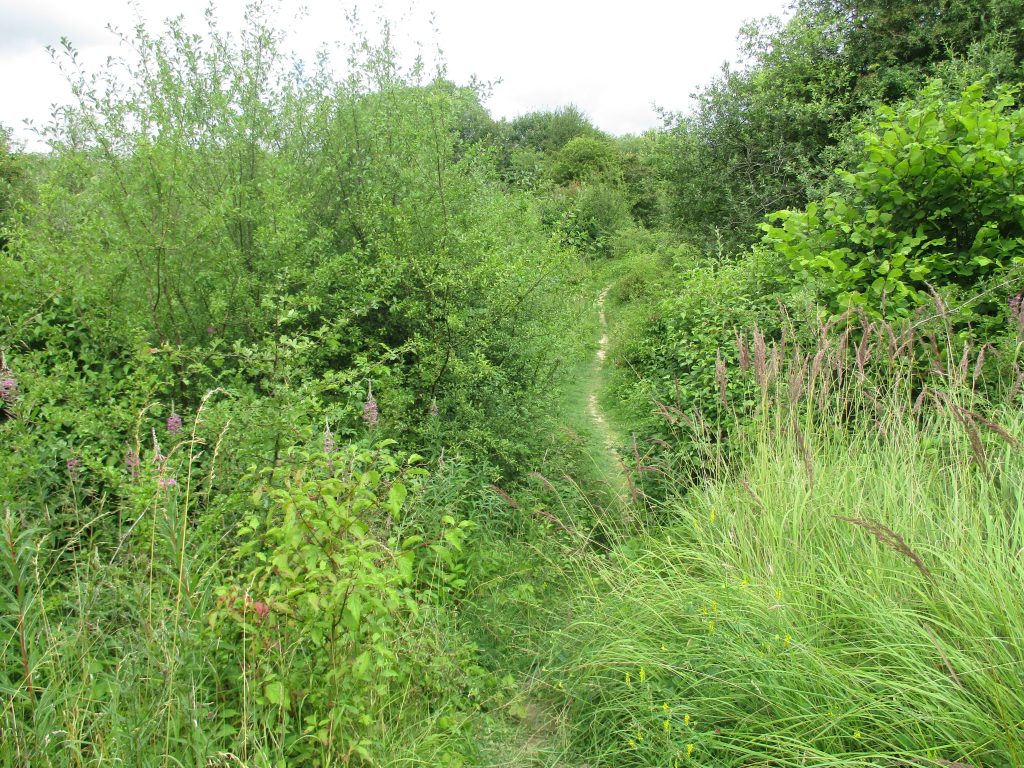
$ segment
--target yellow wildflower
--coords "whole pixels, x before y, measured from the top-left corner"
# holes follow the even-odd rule
[[[666,719],[663,722],[663,729],[665,733],[669,733],[671,730],[671,725],[670,720]]]
[[[641,666],[639,672],[639,679],[640,683],[645,683],[647,675],[646,674],[645,668]]]
[[[686,714],[684,717],[684,724],[688,726],[691,724],[692,719],[690,715]]]
[[[688,758],[692,757],[695,747],[693,743],[688,743],[687,746],[687,756]]]

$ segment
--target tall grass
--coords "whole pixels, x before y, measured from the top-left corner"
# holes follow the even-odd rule
[[[258,629],[256,619],[242,626],[241,635],[213,621],[224,608],[223,587],[237,578],[235,522],[252,488],[200,500],[215,471],[216,460],[200,465],[200,455],[221,450],[224,431],[211,446],[196,434],[201,408],[190,433],[162,452],[154,432],[152,453],[144,453],[137,435],[132,488],[118,518],[127,521],[117,541],[103,546],[88,542],[86,531],[105,511],[78,501],[70,517],[83,523],[67,538],[30,523],[32,510],[4,507],[0,513],[0,766],[15,768],[102,766],[274,766],[291,764],[296,738],[312,741],[306,721],[297,725],[292,712],[302,707],[268,703],[259,669],[303,668],[309,639],[281,629],[278,642],[252,643],[244,632]],[[397,627],[395,644],[404,664],[418,672],[399,684],[383,679],[367,685],[366,715],[357,725],[366,749],[326,758],[317,765],[460,765],[472,750],[466,735],[469,725],[451,715],[463,709],[466,669],[475,649],[464,638],[447,603],[420,594],[415,617]],[[463,473],[456,466],[433,482],[425,499],[439,515],[454,508]],[[433,695],[450,685],[451,697]]]
[[[754,376],[760,397],[753,419],[735,423],[728,454],[697,416],[687,415],[709,461],[705,480],[655,510],[663,524],[626,541],[612,555],[583,558],[564,564],[573,585],[572,620],[551,638],[551,690],[562,690],[578,754],[599,765],[957,765],[1024,766],[1024,621],[1022,496],[1024,423],[1015,391],[1006,405],[981,395],[985,363],[976,350],[964,352],[953,336],[865,323],[822,327],[813,350],[769,344],[756,333],[736,375]],[[1013,382],[1013,344],[1002,360],[1004,378]]]

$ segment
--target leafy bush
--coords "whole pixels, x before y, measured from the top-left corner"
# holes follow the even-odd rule
[[[606,139],[588,136],[581,136],[572,139],[561,149],[556,157],[552,171],[552,177],[558,183],[583,182],[595,180],[603,180],[614,181],[621,173],[621,160],[616,145]]]
[[[774,17],[744,27],[740,34],[745,66],[724,67],[721,75],[695,96],[692,115],[665,114],[670,127],[656,149],[656,162],[665,181],[670,225],[695,239],[706,250],[722,240],[732,253],[755,241],[762,216],[780,208],[801,206],[807,201],[807,188],[828,172],[823,153],[853,114],[847,94],[850,74],[838,58],[834,24],[820,23],[808,14],[798,13],[785,23]]]
[[[379,720],[395,692],[414,686],[425,690],[450,683],[447,662],[420,650],[416,639],[424,633],[423,623],[445,593],[465,585],[456,575],[468,521],[424,520],[414,501],[427,471],[416,467],[419,457],[413,455],[400,462],[385,442],[369,449],[355,446],[289,458],[295,468],[285,476],[267,470],[253,497],[256,507],[239,532],[242,541],[236,553],[244,569],[235,585],[220,590],[221,608],[213,615],[218,624],[226,621],[252,662],[242,675],[256,690],[257,717],[270,733],[280,729],[284,755],[305,764],[329,766],[356,756],[371,762],[374,744],[364,736],[368,727]]]
[[[510,147],[530,147],[544,153],[553,153],[561,149],[573,139],[579,137],[592,137],[601,136],[600,132],[583,112],[574,105],[570,104],[554,110],[530,112],[514,119],[505,127],[505,142]]]
[[[4,230],[13,222],[15,202],[22,193],[21,188],[25,182],[25,174],[21,164],[16,156],[12,153],[10,143],[10,131],[0,124],[0,252],[6,247],[8,240],[8,234]]]
[[[824,300],[836,312],[856,305],[887,316],[907,316],[930,299],[928,289],[960,288],[974,293],[1001,276],[1024,256],[1024,199],[1015,186],[1024,166],[1024,112],[1015,107],[1015,90],[1000,86],[989,99],[984,84],[978,82],[953,101],[944,100],[941,83],[933,82],[918,98],[895,107],[878,108],[878,127],[863,132],[861,152],[852,171],[842,171],[843,188],[801,211],[780,211],[771,217],[775,224],[765,224],[762,246],[786,257],[799,278],[815,279]],[[986,315],[999,311],[1009,290],[978,307]]]
[[[618,186],[604,182],[595,182],[576,187],[569,193],[566,207],[559,227],[562,243],[583,253],[604,256],[610,255],[610,239],[616,231],[632,224],[629,204],[623,190]]]
[[[612,297],[622,302],[640,302],[628,312],[629,321],[618,329],[610,357],[622,363],[613,380],[613,394],[641,428],[641,434],[672,445],[668,453],[652,445],[650,452],[679,465],[678,477],[700,467],[704,457],[694,435],[707,429],[716,443],[724,442],[738,414],[742,419],[755,401],[752,380],[723,374],[726,369],[735,371],[740,358],[737,336],[760,325],[761,333],[770,338],[781,328],[775,295],[778,285],[772,277],[774,270],[754,256],[733,262],[715,263],[681,250],[659,264],[659,280],[654,290],[639,290],[628,275]]]
[[[526,425],[545,406],[546,378],[558,362],[547,340],[566,318],[561,297],[570,289],[572,266],[545,230],[531,195],[503,189],[486,154],[467,145],[483,130],[478,93],[426,76],[421,67],[399,68],[387,34],[381,45],[356,45],[349,78],[338,80],[322,66],[308,76],[291,68],[278,32],[255,10],[238,42],[211,23],[206,36],[190,34],[179,19],[157,37],[140,28],[124,66],[94,79],[79,71],[70,45],[64,53],[79,101],[47,133],[53,150],[41,175],[39,202],[31,207],[18,243],[18,258],[33,268],[10,312],[14,326],[53,290],[82,296],[80,323],[88,334],[110,340],[101,357],[122,355],[120,329],[155,347],[171,350],[198,375],[178,375],[174,396],[181,407],[194,406],[207,388],[230,385],[234,394],[315,390],[322,401],[351,416],[357,390],[375,386],[385,428],[395,435],[414,436],[438,451],[444,443],[486,458],[511,475],[526,455],[543,447]]]

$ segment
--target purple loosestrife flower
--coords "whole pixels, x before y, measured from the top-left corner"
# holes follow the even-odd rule
[[[171,477],[166,477],[162,476],[158,478],[158,486],[163,489],[165,489],[176,486],[177,482],[175,478]]]
[[[0,399],[8,404],[13,402],[16,398],[18,394],[18,385],[17,380],[12,376],[8,375],[0,379]]]
[[[183,422],[181,416],[172,411],[172,414],[167,418],[166,425],[168,432],[173,435],[181,431]]]
[[[377,403],[373,396],[371,384],[368,391],[368,396],[363,408],[363,419],[366,424],[371,427],[375,427],[378,423],[379,419],[379,412]]]

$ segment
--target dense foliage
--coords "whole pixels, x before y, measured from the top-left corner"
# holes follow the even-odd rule
[[[841,172],[843,183],[839,190],[801,212],[782,211],[772,216],[778,225],[765,225],[764,245],[788,258],[797,277],[814,278],[834,311],[860,305],[895,316],[906,315],[931,299],[927,291],[954,286],[977,292],[1024,258],[1024,197],[1018,192],[1017,177],[1024,165],[1024,127],[1011,90],[1001,88],[994,97],[986,100],[982,83],[969,87],[960,98],[947,101],[938,81],[911,103],[879,109],[877,126],[864,133],[854,170]],[[999,312],[1002,295],[985,303]]]
[[[497,121],[487,112],[487,89],[400,62],[388,27],[358,34],[340,77],[326,52],[311,66],[288,54],[286,36],[259,2],[248,8],[244,30],[191,32],[183,18],[124,37],[124,62],[93,76],[68,42],[54,52],[76,95],[41,133],[50,150],[32,156],[0,138],[0,638],[0,766],[169,765],[243,766],[710,765],[1024,766],[1024,609],[1020,597],[1024,192],[1021,0],[800,0],[787,20],[765,19],[741,30],[742,56],[659,130],[625,138],[606,135],[573,105]]]
[[[52,151],[33,164],[3,150],[3,278],[0,288],[4,459],[0,468],[14,623],[24,641],[4,648],[4,761],[37,764],[123,760],[137,749],[167,755],[236,753],[259,764],[375,762],[391,749],[363,732],[373,723],[415,722],[446,685],[465,679],[473,645],[458,641],[451,667],[440,631],[466,584],[463,537],[477,511],[442,488],[525,477],[545,450],[560,450],[540,429],[553,399],[552,378],[573,352],[556,345],[574,312],[578,267],[559,247],[531,194],[502,184],[499,170],[469,130],[479,95],[419,69],[400,70],[386,30],[379,46],[363,41],[351,51],[348,77],[339,81],[322,66],[307,74],[282,52],[282,36],[255,5],[240,39],[214,26],[201,36],[173,20],[159,36],[139,28],[123,69],[89,76],[69,43],[60,54],[78,98],[45,133]],[[87,684],[68,679],[67,658],[84,631],[104,638],[86,651]],[[82,601],[103,583],[118,596],[100,615]],[[130,718],[99,691],[131,689],[136,698]],[[189,735],[197,707],[217,709],[211,728]],[[59,711],[36,699],[40,690],[62,691]],[[388,447],[393,437],[418,448],[427,459]],[[147,657],[170,660],[153,682]],[[141,659],[138,664],[109,666],[118,655]],[[17,192],[30,165],[32,193]],[[126,593],[133,571],[150,575]],[[449,760],[427,741],[421,754]],[[76,621],[49,620],[72,609]]]
[[[692,115],[668,114],[672,139],[663,147],[661,163],[670,185],[671,225],[706,244],[713,241],[715,230],[731,245],[752,243],[762,216],[780,208],[801,207],[828,183],[830,170],[843,162],[852,127],[880,101],[890,103],[913,97],[929,78],[939,76],[961,88],[986,74],[1009,84],[1021,79],[1024,54],[1020,21],[1024,8],[1019,0],[863,2],[840,0],[806,0],[794,3],[793,16],[784,23],[774,18],[747,26],[740,35],[744,59],[740,68],[728,68],[699,94]]]

